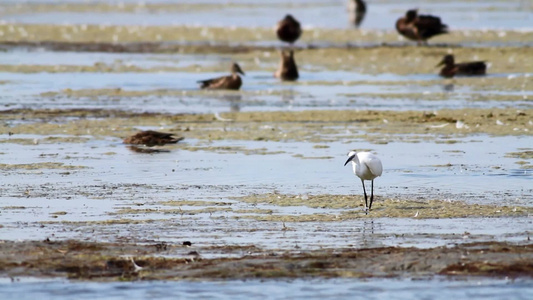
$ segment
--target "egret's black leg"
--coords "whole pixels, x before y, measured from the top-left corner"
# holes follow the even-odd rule
[[[369,208],[368,207],[367,196],[365,187],[364,182],[364,180],[362,180],[361,179],[363,188],[365,200],[365,209]]]
[[[369,209],[370,211],[373,201],[373,179],[371,182],[371,191],[370,204]]]

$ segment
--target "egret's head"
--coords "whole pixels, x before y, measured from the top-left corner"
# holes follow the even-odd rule
[[[354,150],[353,150],[348,153],[348,158],[344,165],[345,166],[350,162],[354,160],[355,157],[356,159],[357,152]]]

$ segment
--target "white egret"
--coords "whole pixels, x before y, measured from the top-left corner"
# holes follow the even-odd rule
[[[361,179],[362,184],[364,193],[365,201],[365,209],[370,210],[372,205],[373,199],[373,182],[375,178],[381,176],[383,169],[381,161],[377,156],[369,152],[362,152],[350,151],[348,154],[348,158],[344,165],[345,166],[350,162],[352,162],[353,170],[354,174]],[[368,205],[366,189],[364,183],[365,179],[371,181],[371,188],[370,205]]]

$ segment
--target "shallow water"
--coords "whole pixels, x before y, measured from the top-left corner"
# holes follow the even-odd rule
[[[2,104],[4,109],[27,108],[39,109],[60,108],[85,108],[124,109],[165,113],[212,113],[230,111],[260,111],[324,109],[391,110],[423,110],[454,109],[468,107],[482,108],[501,107],[531,108],[530,99],[533,95],[530,90],[512,91],[483,90],[476,91],[463,86],[455,88],[449,83],[443,81],[428,85],[420,85],[416,83],[401,84],[408,81],[422,82],[439,80],[436,74],[424,74],[403,76],[392,74],[384,74],[375,76],[353,72],[337,71],[328,71],[317,73],[303,73],[297,84],[282,84],[268,72],[247,72],[246,83],[241,92],[222,93],[198,92],[198,80],[219,76],[219,73],[164,72],[146,74],[142,73],[54,73],[44,76],[40,73],[0,73],[0,81],[6,81],[0,88],[3,93]],[[70,97],[60,92],[66,89],[77,90],[92,89],[96,90],[109,89],[120,89],[126,91],[146,91],[146,94],[133,97],[125,97],[109,92],[100,96]],[[518,96],[524,99],[510,102],[495,100],[502,96]],[[516,80],[528,80],[530,74],[514,74]],[[488,97],[488,101],[476,101],[476,96]],[[445,99],[439,100],[429,98],[433,94]],[[60,93],[51,96],[41,95],[48,92]],[[194,57],[189,57],[189,61],[195,62]],[[324,76],[329,79],[319,81]],[[494,100],[490,100],[490,95],[494,95]],[[503,75],[491,75],[497,78]],[[143,56],[136,54],[137,59]]]
[[[517,201],[522,205],[533,205],[530,184],[533,179],[533,170],[519,168],[516,158],[505,157],[506,153],[527,149],[530,145],[529,137],[494,137],[480,136],[454,139],[456,143],[448,144],[429,142],[405,143],[395,142],[384,145],[370,143],[360,140],[354,140],[328,143],[328,148],[315,148],[314,144],[293,142],[212,141],[210,147],[245,147],[242,149],[263,149],[283,152],[275,155],[247,155],[243,153],[222,153],[215,151],[175,151],[153,155],[143,155],[130,151],[117,140],[94,141],[81,144],[63,144],[15,145],[7,143],[0,144],[0,152],[10,159],[9,164],[16,164],[48,162],[87,167],[83,169],[75,170],[66,177],[53,170],[41,170],[24,174],[28,182],[39,183],[42,173],[48,174],[44,181],[76,183],[104,182],[111,184],[131,184],[141,181],[145,184],[181,185],[202,185],[208,182],[224,186],[238,185],[242,188],[250,186],[252,190],[260,186],[275,188],[282,193],[317,193],[329,191],[341,194],[351,194],[359,185],[349,167],[342,168],[346,152],[352,148],[371,149],[378,153],[385,167],[385,174],[376,181],[382,194],[405,196],[431,194],[456,200],[460,198],[475,199],[480,203],[492,203],[506,201]],[[15,185],[20,179],[19,170],[5,173],[3,183]],[[37,142],[44,137],[23,135],[16,138],[26,138]],[[297,156],[316,158],[312,159],[301,159]],[[402,187],[403,191],[397,191],[398,186]]]
[[[240,209],[266,209],[278,214],[297,215],[319,213],[337,214],[345,210],[296,207],[278,207],[266,204],[251,205],[234,201],[232,197],[258,193],[274,192],[304,196],[310,194],[361,194],[361,185],[349,167],[342,167],[347,149],[357,147],[376,150],[385,165],[384,175],[376,180],[376,194],[380,197],[407,199],[441,199],[481,204],[494,204],[512,206],[533,206],[532,169],[518,169],[515,158],[504,157],[506,153],[530,147],[529,139],[525,137],[496,137],[478,136],[474,142],[471,137],[460,139],[455,144],[437,144],[433,142],[374,144],[362,141],[331,142],[328,148],[315,148],[312,144],[297,142],[211,142],[212,147],[231,146],[285,152],[273,155],[247,155],[242,153],[175,150],[171,152],[146,155],[132,152],[114,139],[91,141],[87,143],[23,145],[0,143],[0,152],[10,159],[9,164],[22,164],[47,162],[87,167],[73,170],[49,169],[3,171],[4,195],[0,204],[4,208],[2,226],[16,230],[0,230],[0,239],[38,239],[44,237],[85,239],[89,231],[92,240],[115,241],[127,232],[128,237],[140,241],[162,240],[169,242],[191,239],[200,244],[236,244],[253,244],[266,248],[291,249],[296,245],[306,248],[359,246],[373,247],[394,245],[428,247],[460,242],[497,240],[521,242],[528,239],[528,228],[533,228],[529,217],[505,219],[425,220],[377,219],[373,222],[361,221],[336,222],[323,229],[320,223],[287,223],[294,231],[284,232],[279,222],[256,226],[250,221],[232,221]],[[85,222],[119,220],[123,218],[138,220],[160,220],[156,223],[142,224],[94,226],[90,223],[61,224],[55,222]],[[231,210],[207,211],[185,216],[179,212],[164,213],[168,210],[209,209],[211,202],[227,202]],[[204,205],[192,207],[164,205],[164,201],[194,200],[209,201]],[[143,213],[119,213],[124,208],[155,210]],[[38,141],[42,136],[28,135],[18,137]],[[335,157],[322,159],[300,159],[294,155],[306,157]],[[146,232],[159,232],[156,236],[146,237]],[[43,227],[40,222],[54,222]],[[465,239],[464,231],[473,234]],[[214,223],[219,230],[211,231]],[[21,229],[20,223],[28,224]]]
[[[137,7],[134,13],[122,12],[116,8],[107,12],[96,13],[92,12],[59,12],[55,11],[43,12],[33,11],[4,16],[4,21],[23,23],[71,24],[142,25],[173,25],[239,27],[271,27],[286,14],[290,13],[297,17],[305,28],[321,27],[326,28],[352,28],[346,10],[346,1],[333,1],[329,0],[311,1],[296,0],[287,4],[284,0],[276,4],[271,1],[266,4],[259,1],[233,1],[228,5],[220,5],[220,2],[213,1],[189,2],[196,5],[187,10],[179,9],[164,10],[165,8],[157,9],[157,4],[173,2],[159,1],[144,1],[145,6],[155,5],[155,9],[150,10],[142,5]],[[532,30],[531,6],[525,1],[516,0],[503,2],[493,2],[433,1],[411,1],[408,5],[394,1],[375,1],[370,3],[366,17],[362,25],[362,29],[393,29],[396,20],[410,8],[420,8],[422,14],[438,14],[445,23],[453,24],[452,29],[474,29],[499,29]],[[137,4],[137,1],[121,1],[121,3]],[[59,1],[65,3],[78,3],[74,1]],[[213,11],[217,12],[217,17],[213,19]],[[335,18],[325,17],[333,15],[340,16]]]
[[[77,299],[91,299],[104,297],[108,299],[144,299],[148,298],[171,299],[190,297],[205,299],[249,299],[253,298],[262,299],[322,299],[326,296],[338,299],[351,299],[358,297],[369,299],[449,299],[450,297],[476,299],[528,299],[533,291],[531,287],[532,281],[527,279],[462,279],[449,281],[444,278],[438,278],[430,280],[422,279],[368,279],[364,280],[350,279],[294,280],[289,281],[277,280],[259,280],[211,282],[139,282],[117,283],[94,283],[70,282],[58,280],[46,281],[21,278],[19,282],[9,283],[0,283],[0,289],[6,297],[14,299],[71,299],[74,294]]]

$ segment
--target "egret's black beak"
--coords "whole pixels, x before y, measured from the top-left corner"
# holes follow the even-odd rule
[[[344,165],[345,166],[351,161],[353,160],[356,155],[356,154],[352,155],[347,159],[347,160]]]

